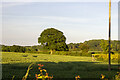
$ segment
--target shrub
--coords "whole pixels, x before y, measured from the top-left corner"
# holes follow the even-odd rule
[[[92,54],[92,57],[93,55],[95,59],[99,61],[108,61],[108,54]],[[114,54],[111,54],[111,60],[112,62],[116,62],[120,61],[120,57],[119,59],[120,54],[116,54],[118,53]]]

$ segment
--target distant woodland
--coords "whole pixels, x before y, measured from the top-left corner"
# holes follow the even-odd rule
[[[106,40],[101,39],[99,40],[92,40],[86,41],[82,43],[71,43],[67,44],[69,51],[79,51],[83,50],[90,51],[103,51],[102,46],[103,48],[106,44],[108,47],[108,41]],[[29,52],[37,52],[42,51],[46,51],[49,49],[45,49],[42,45],[26,46],[22,46],[16,45],[10,46],[4,45],[0,45],[1,46],[1,50],[4,52],[24,52],[22,53]],[[114,40],[112,41],[111,42],[111,51],[120,52],[120,41]]]

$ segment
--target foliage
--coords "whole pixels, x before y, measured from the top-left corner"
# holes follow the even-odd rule
[[[2,51],[6,52],[10,52],[10,46],[8,46],[2,45]]]
[[[25,50],[25,47],[19,46],[18,45],[8,46],[2,45],[2,51],[7,52],[23,52],[24,54]]]
[[[120,41],[116,40],[115,40],[111,42],[113,51],[120,51]]]
[[[97,40],[92,40],[86,41],[82,43],[70,43],[68,44],[69,50],[74,51],[80,51],[81,50],[79,46],[82,46],[80,45],[85,44],[89,46],[89,51],[102,51],[101,42],[102,40],[105,44],[108,43],[108,40],[99,39]],[[111,45],[113,46],[111,46],[113,51],[120,51],[120,41],[116,40],[111,40]]]
[[[117,76],[116,74],[113,78],[114,79],[110,79],[111,80],[120,80],[120,72],[117,72]],[[104,77],[106,76],[105,75],[101,74],[101,80],[102,80],[110,80]]]
[[[82,44],[81,43],[80,48],[82,52],[88,52],[89,48],[88,45],[84,44]]]
[[[62,34],[64,33],[56,29],[52,28],[47,28],[49,29],[46,29],[43,31],[38,39],[38,43],[42,43],[40,44],[42,45],[46,48],[51,50],[64,51],[68,50],[68,47],[65,42],[66,40],[65,36]]]
[[[89,46],[89,51],[101,51],[102,50],[100,46],[101,40],[88,40],[90,41],[86,41],[83,43]]]
[[[109,47],[108,42],[107,40],[101,40],[101,44],[100,44],[104,54],[105,52],[107,55]]]
[[[70,51],[80,51],[80,50],[79,46],[84,43],[69,43],[68,46]]]
[[[70,52],[68,52],[67,55],[72,54],[73,55],[75,54],[71,53],[71,51],[76,51],[75,56],[77,53],[77,55],[81,54],[80,55],[84,53],[78,53],[82,51],[81,50],[82,45],[86,45],[90,48],[88,49],[87,47],[86,51],[89,50],[88,52],[90,52],[101,53],[102,51],[101,43],[102,45],[105,43],[106,44],[109,42],[106,40],[89,40],[90,41],[86,41],[83,43],[71,43],[67,44],[67,48],[68,47]],[[3,52],[21,52],[25,53],[23,52],[30,53],[40,53],[49,54],[49,51],[47,50],[50,50],[42,47],[44,46],[40,45],[28,46],[24,46],[14,45],[12,46],[0,45],[2,49]],[[114,40],[115,41],[111,41],[112,52],[115,52],[113,53],[118,52],[120,53],[120,41]],[[104,42],[102,43],[101,41],[102,41]],[[104,46],[103,47],[105,50]],[[64,55],[64,52],[63,53]]]
[[[13,45],[14,46],[10,46],[10,52],[23,52],[24,53],[25,52],[25,48],[21,46]]]
[[[27,52],[31,53],[35,52],[44,51],[43,47],[40,45],[38,45],[34,46],[36,45],[32,46],[21,46],[17,45],[9,46],[1,45],[2,47],[2,51],[5,52],[23,52],[23,53]]]
[[[100,61],[108,61],[108,54],[92,54],[93,57],[94,55],[94,59]],[[111,61],[114,62],[118,62],[120,59],[119,58],[120,54],[116,54],[118,53],[114,54],[111,54]]]
[[[115,75],[114,80],[120,80],[120,72],[117,72],[117,75]]]

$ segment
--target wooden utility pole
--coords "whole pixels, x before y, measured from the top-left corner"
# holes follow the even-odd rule
[[[109,61],[108,70],[111,71],[111,0],[109,0]]]

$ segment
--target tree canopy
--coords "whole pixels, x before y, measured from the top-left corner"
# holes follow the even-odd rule
[[[42,45],[46,48],[51,50],[51,55],[52,53],[52,51],[55,50],[60,51],[64,51],[68,50],[68,47],[65,42],[66,42],[66,37],[62,34],[64,33],[56,29],[52,28],[47,28],[49,29],[46,29],[41,33],[39,38],[38,39],[38,43],[42,43],[40,44]]]
[[[85,44],[82,44],[78,47],[80,48],[82,52],[88,52],[89,50],[89,46]]]

